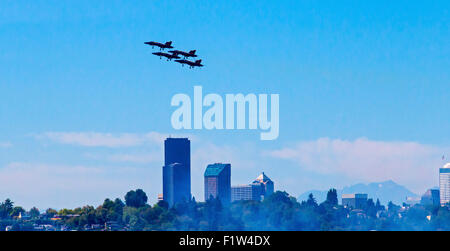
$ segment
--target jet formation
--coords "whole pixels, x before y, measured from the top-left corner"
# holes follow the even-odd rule
[[[179,50],[171,50],[167,52],[169,53],[163,52],[166,49],[171,49],[175,48],[172,45],[172,41],[171,41],[164,43],[155,42],[151,41],[152,42],[145,42],[146,45],[152,46],[152,48],[157,47],[160,49],[160,52],[156,52],[152,53],[154,55],[160,57],[161,60],[163,56],[168,61],[172,61],[172,59],[176,59],[175,62],[180,63],[182,66],[187,65],[191,68],[200,67],[205,66],[201,64],[202,60],[191,61],[187,59],[190,58],[195,58],[199,57],[196,54],[196,50],[192,50],[188,52],[183,51]]]
[[[150,42],[146,42],[144,43],[150,46],[152,46],[153,49],[156,46],[160,48],[160,50],[169,49],[175,48],[170,45],[172,45],[172,41],[167,42],[164,44],[158,42],[154,42],[152,41]]]

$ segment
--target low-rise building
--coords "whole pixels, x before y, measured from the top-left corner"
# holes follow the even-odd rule
[[[264,172],[258,176],[251,184],[247,185],[231,186],[231,201],[247,200],[251,200],[260,201],[274,193],[274,182],[270,178],[266,176]]]
[[[440,204],[440,191],[437,189],[428,189],[426,193],[421,197],[421,204],[424,205],[430,205],[439,206]]]
[[[366,204],[368,199],[368,195],[366,194],[343,194],[342,197],[342,205],[345,207],[356,209],[360,209],[364,208]]]
[[[231,187],[231,197],[232,201],[249,200],[259,201],[261,200],[263,195],[262,194],[263,189],[261,185],[259,184],[251,184],[247,185],[243,185],[235,186]]]

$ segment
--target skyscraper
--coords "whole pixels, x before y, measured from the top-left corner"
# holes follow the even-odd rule
[[[440,203],[442,206],[450,202],[450,163],[448,163],[442,168],[440,168],[440,173],[439,177],[440,183]]]
[[[262,196],[266,197],[271,195],[274,191],[274,183],[270,178],[266,176],[264,172],[260,175],[259,175],[253,183],[254,184],[261,184],[262,186]]]
[[[171,206],[182,200],[189,200],[191,196],[190,162],[190,141],[186,138],[167,138],[165,141],[165,164],[163,167],[163,199]]]
[[[205,171],[204,176],[205,201],[211,198],[209,197],[217,198],[224,204],[229,204],[231,200],[231,164],[225,164],[217,163],[215,164],[208,165]]]

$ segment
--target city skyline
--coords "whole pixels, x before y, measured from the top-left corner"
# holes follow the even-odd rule
[[[163,142],[169,136],[188,137],[194,141],[191,151],[191,194],[201,200],[204,196],[204,167],[213,162],[232,163],[234,184],[248,184],[248,179],[263,171],[277,182],[277,190],[288,191],[295,197],[311,189],[324,190],[355,184],[392,180],[419,194],[439,185],[439,169],[450,159],[450,130],[448,104],[450,75],[448,1],[378,1],[374,2],[296,1],[270,2],[266,1],[205,3],[186,1],[164,2],[133,2],[121,0],[111,2],[73,1],[64,2],[48,1],[7,1],[0,3],[0,47],[0,181],[0,198],[10,198],[25,207],[58,208],[98,203],[106,197],[115,198],[130,190],[140,188],[147,191],[151,203],[155,203],[162,186]],[[216,93],[223,96],[229,93],[279,93],[279,138],[270,142],[260,142],[260,131],[240,130],[172,130],[170,118],[175,109],[170,105],[171,98],[178,93],[192,94],[194,86],[202,86],[204,93]],[[207,67],[193,70],[176,64],[163,64],[143,42],[150,41],[172,41],[175,48],[187,51],[196,49]]]

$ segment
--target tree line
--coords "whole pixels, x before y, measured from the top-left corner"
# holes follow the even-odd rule
[[[106,199],[99,207],[87,206],[71,209],[63,209],[58,211],[53,209],[47,209],[45,213],[40,214],[38,208],[33,208],[28,213],[33,222],[51,222],[50,218],[61,217],[55,224],[67,226],[70,230],[86,230],[87,226],[98,225],[103,227],[109,224],[115,224],[116,230],[149,231],[191,230],[195,231],[222,230],[235,231],[242,230],[273,230],[277,231],[288,230],[336,231],[341,230],[359,230],[363,231],[376,230],[388,231],[393,230],[450,230],[450,212],[449,207],[415,205],[407,208],[396,205],[390,201],[387,207],[382,206],[379,201],[369,200],[363,208],[356,210],[339,205],[336,190],[331,188],[324,202],[318,203],[311,193],[306,201],[299,201],[285,192],[278,191],[269,196],[262,201],[238,201],[225,206],[217,199],[212,198],[204,202],[196,202],[195,198],[178,203],[171,207],[164,201],[160,201],[154,205],[149,205],[147,196],[143,190],[139,189],[128,192],[124,197],[124,201],[118,198],[114,200]],[[4,222],[12,221],[20,212],[24,213],[23,208],[14,206],[10,199],[0,204],[0,226]]]

